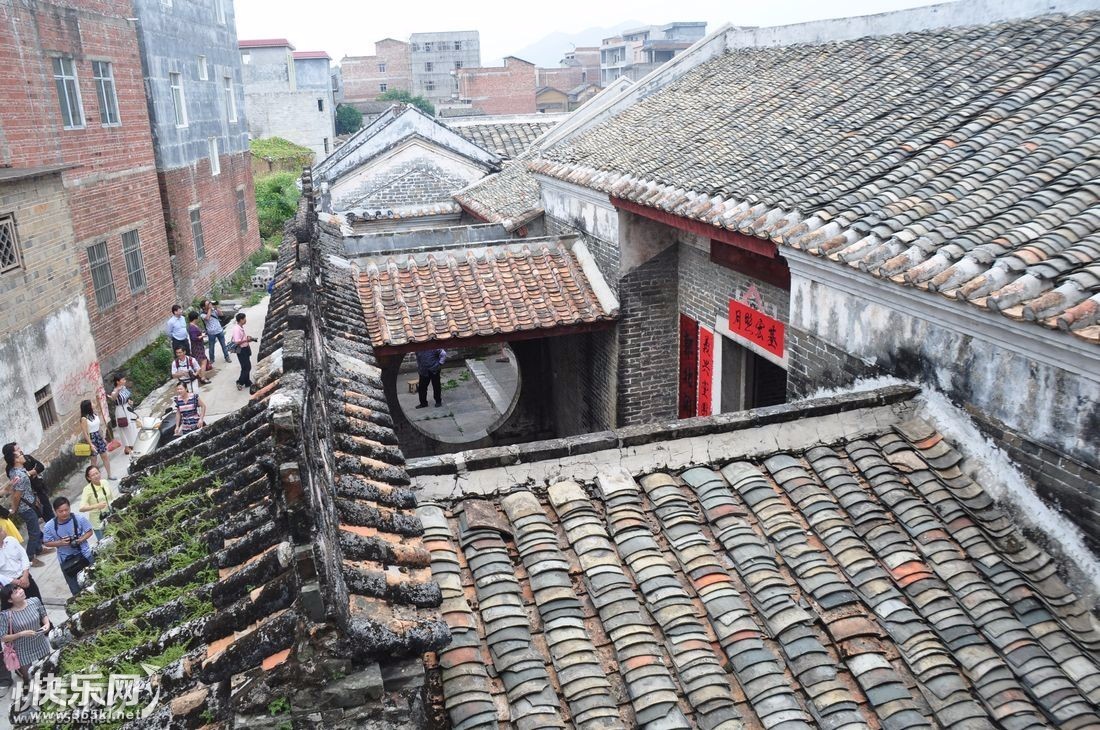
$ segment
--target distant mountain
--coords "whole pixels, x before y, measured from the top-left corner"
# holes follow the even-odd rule
[[[602,39],[613,36],[624,30],[639,27],[646,24],[635,20],[628,20],[609,27],[593,27],[574,33],[554,32],[535,42],[509,54],[536,64],[540,67],[557,67],[563,54],[576,46],[599,46]]]

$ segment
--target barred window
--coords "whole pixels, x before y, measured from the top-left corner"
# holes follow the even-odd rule
[[[93,61],[93,77],[95,84],[99,103],[101,124],[105,126],[111,126],[120,124],[119,110],[112,64],[108,62]]]
[[[94,291],[97,306],[101,309],[109,308],[117,302],[116,293],[109,260],[106,241],[100,241],[87,248]]]
[[[55,84],[61,108],[62,118],[64,128],[69,129],[83,128],[85,124],[73,57],[54,57],[52,61]]]
[[[35,397],[38,413],[43,430],[47,430],[58,422],[56,410],[53,400],[51,386],[49,385],[35,392]]]
[[[146,289],[146,279],[139,235],[137,229],[122,233],[123,249],[131,294],[136,294]]]
[[[22,264],[20,248],[14,216],[9,214],[0,216],[0,273],[2,273],[20,268]]]
[[[198,207],[190,211],[190,220],[195,249],[196,256],[199,260],[205,257],[205,253],[203,233],[200,210]]]
[[[245,233],[248,229],[247,206],[245,193],[243,189],[236,189],[236,204],[240,231]]]

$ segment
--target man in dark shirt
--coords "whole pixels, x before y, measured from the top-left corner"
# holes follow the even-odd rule
[[[428,384],[431,383],[436,407],[442,406],[440,372],[442,367],[446,360],[446,351],[442,349],[423,350],[416,353],[419,377],[418,387],[419,403],[415,408],[423,408],[428,406],[427,397]]]

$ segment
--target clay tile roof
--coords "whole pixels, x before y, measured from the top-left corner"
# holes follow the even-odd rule
[[[276,47],[289,47],[292,51],[294,47],[286,38],[271,38],[269,39],[245,39],[239,40],[238,44],[239,48],[253,48]]]
[[[376,347],[449,342],[456,340],[610,322],[618,317],[618,304],[582,242],[534,239],[522,243],[439,250],[373,258],[360,261],[359,294],[371,343]]]
[[[453,643],[438,653],[444,706],[454,727],[494,722],[498,712],[515,727],[695,728],[848,727],[1086,727],[1100,722],[1100,637],[1087,605],[1066,588],[1051,557],[1030,541],[1007,513],[959,468],[963,456],[932,426],[911,411],[915,389],[897,388],[663,426],[629,428],[603,434],[604,452],[586,448],[570,456],[570,439],[462,453],[463,473],[443,482],[438,464],[414,479],[423,499],[446,500],[418,507]],[[472,497],[447,500],[457,483]]]
[[[498,173],[493,174],[454,194],[454,199],[464,208],[482,220],[503,224],[508,231],[514,231],[542,214],[541,193],[539,183],[527,168],[527,163],[533,158],[529,152],[514,160],[504,163],[503,169]]]
[[[532,143],[544,133],[558,124],[562,117],[558,115],[552,115],[550,119],[521,121],[500,121],[490,117],[478,118],[476,122],[463,121],[448,125],[461,136],[488,151],[500,154],[507,158],[516,158],[529,148]]]
[[[378,369],[364,327],[350,266],[324,247],[299,251],[293,233],[285,236],[264,338],[276,337],[278,357],[266,346],[267,360],[279,363],[247,406],[138,460],[123,483],[94,566],[86,572],[87,587],[70,602],[64,643],[41,670],[66,676],[91,670],[142,673],[143,662],[158,668],[159,702],[140,727],[211,727],[233,722],[249,727],[268,718],[271,698],[293,694],[296,713],[308,702],[323,711],[334,671],[360,677],[375,664],[419,667],[421,655],[447,645],[450,634],[438,611],[440,592],[432,577],[416,504],[386,405]],[[371,697],[360,694],[334,707],[357,706],[359,727]],[[308,274],[294,264],[304,259],[313,262]],[[320,283],[313,291],[307,283],[316,276]],[[323,350],[325,367],[316,366]]]
[[[1100,343],[1100,283],[1095,268],[1100,262],[1100,141],[1100,14],[1090,12],[1072,16],[1051,16],[973,27],[949,28],[821,44],[729,49],[564,145],[548,149],[533,166],[540,173],[607,192],[620,198],[808,251],[901,285],[919,288],[1012,318],[1070,331],[1087,342]]]
[[[293,52],[292,57],[296,60],[321,59],[331,60],[331,57],[324,51],[303,51],[299,52]]]

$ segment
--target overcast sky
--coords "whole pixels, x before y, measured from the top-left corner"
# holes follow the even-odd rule
[[[449,0],[235,0],[238,38],[288,38],[298,50],[325,50],[337,61],[345,55],[371,55],[374,41],[386,37],[405,39],[413,32],[479,30],[483,64],[516,52],[555,31],[572,33],[593,27],[611,26],[626,20],[637,20],[644,24],[660,24],[676,20],[708,22],[708,33],[727,22],[750,26],[773,26],[825,18],[861,15],[932,4],[932,0],[765,0],[761,2],[701,0],[631,0],[519,0],[484,2],[457,2]]]

